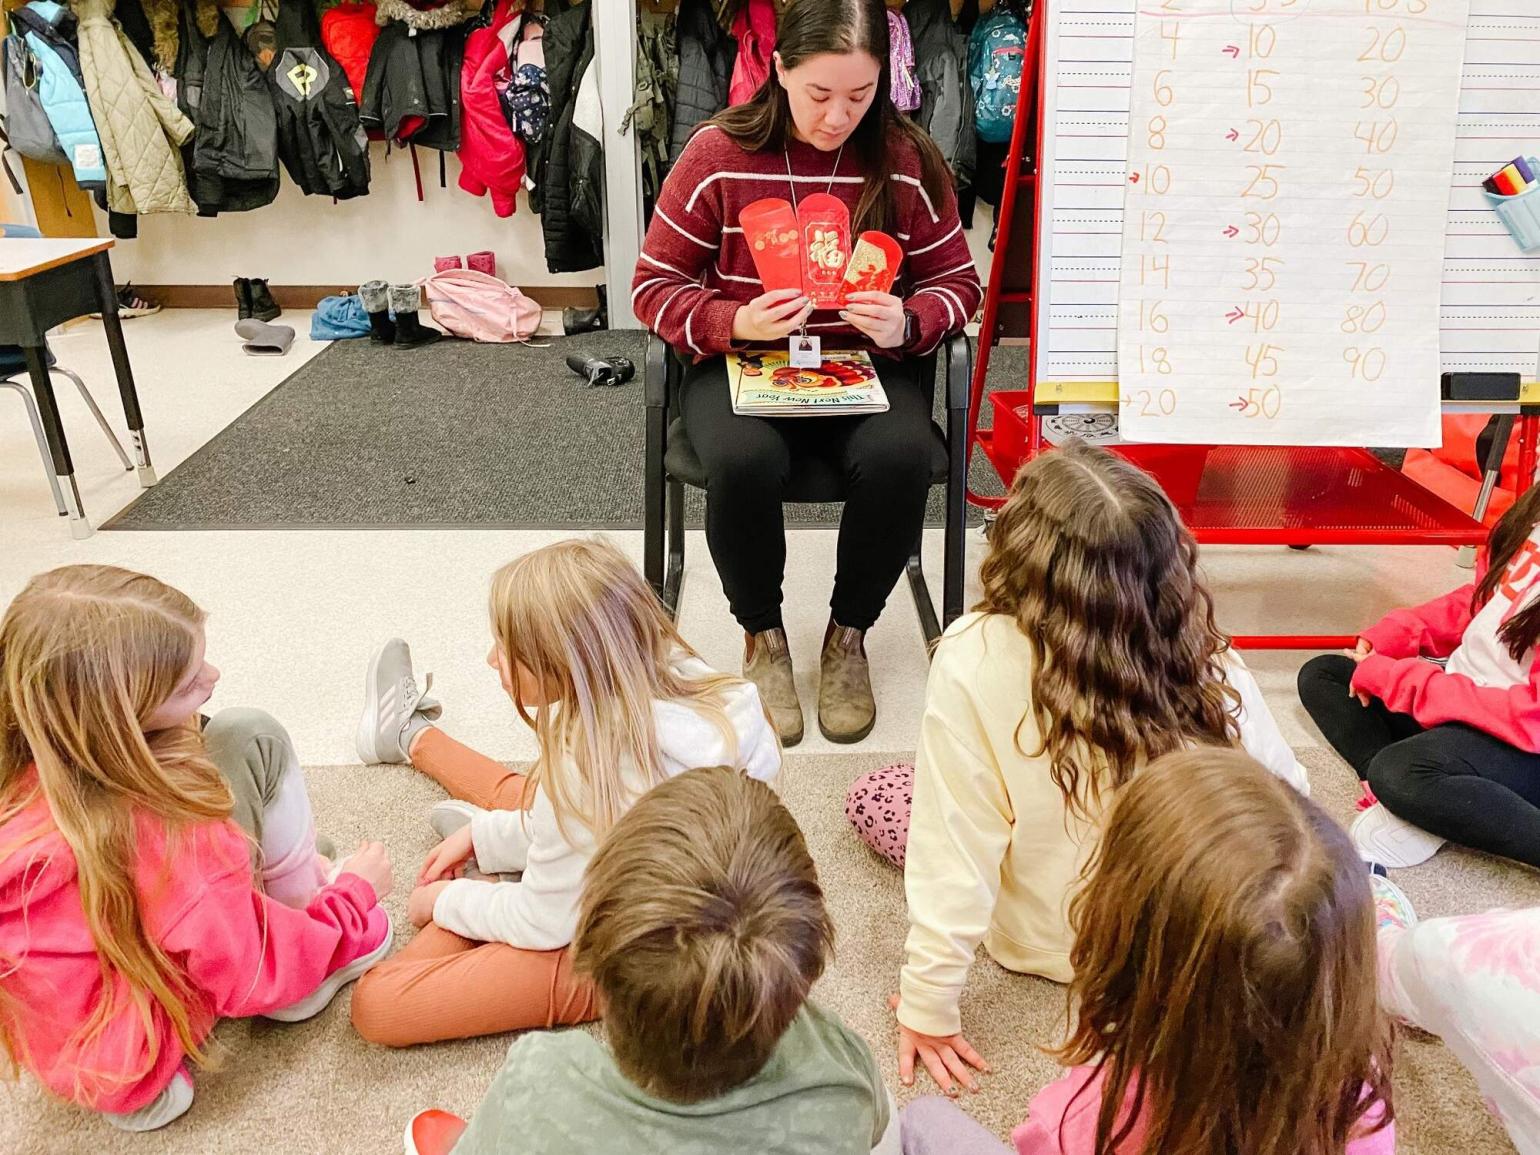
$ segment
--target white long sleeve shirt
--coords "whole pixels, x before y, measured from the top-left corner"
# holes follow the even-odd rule
[[[554,950],[569,945],[575,933],[583,875],[599,844],[592,832],[573,818],[561,829],[546,791],[539,790],[529,811],[484,811],[474,816],[471,826],[474,853],[481,870],[491,873],[523,872],[516,883],[457,879],[442,890],[434,905],[434,922],[444,928],[472,940],[505,943],[527,950]],[[692,768],[729,764],[774,787],[778,781],[782,754],[754,686],[745,682],[728,692],[725,708],[736,735],[736,754],[730,749],[717,725],[683,702],[655,702],[654,720],[666,775],[671,777]],[[704,677],[713,671],[698,659],[681,659],[676,668],[688,677]],[[637,768],[624,775],[635,799],[646,787]],[[570,759],[555,769],[555,773],[576,774]]]

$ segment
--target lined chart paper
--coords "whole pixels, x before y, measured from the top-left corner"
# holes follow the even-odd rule
[[[1439,315],[1442,265],[1468,0],[1148,0],[1137,14],[1122,262],[1118,349],[1121,432],[1129,440],[1286,445],[1429,445],[1439,441]]]
[[[1034,359],[1041,402],[1110,401],[1118,396],[1117,324],[1136,11],[1136,0],[1048,0],[1043,105],[1044,138],[1038,179],[1042,213],[1037,254],[1039,281]],[[1536,382],[1540,346],[1540,256],[1521,255],[1480,194],[1479,181],[1540,139],[1540,4],[1533,0],[1470,0],[1453,181],[1446,230],[1440,333],[1443,370],[1497,369],[1521,372],[1526,382]]]

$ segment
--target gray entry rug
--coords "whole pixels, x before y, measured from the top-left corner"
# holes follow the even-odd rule
[[[448,341],[416,351],[373,346],[366,340],[337,341],[303,366],[105,525],[123,530],[463,527],[569,529],[639,529],[643,514],[643,333],[615,332],[552,340],[547,348]],[[588,388],[564,363],[568,353],[627,355],[637,365],[637,378],[621,388]],[[1022,348],[994,349],[989,379],[1000,388],[1024,388],[1026,363]],[[839,506],[786,506],[788,524],[827,526],[838,522]],[[987,464],[978,459],[972,480],[980,492],[1001,492]],[[687,523],[700,526],[704,496],[691,490]],[[941,489],[932,489],[928,525],[942,523]]]

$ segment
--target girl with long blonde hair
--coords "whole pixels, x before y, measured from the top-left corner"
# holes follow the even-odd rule
[[[1155,761],[1119,792],[1086,883],[1072,904],[1075,937],[1068,999],[1073,1025],[1067,1041],[1053,1053],[1069,1070],[1037,1094],[1011,1138],[1017,1155],[1394,1155],[1391,1026],[1377,999],[1376,916],[1369,873],[1346,834],[1322,809],[1269,774],[1242,750],[1209,748],[1178,751]],[[932,1098],[911,1105],[904,1114],[905,1149],[964,1155],[1006,1155],[1006,1149],[950,1104]]]
[[[418,687],[407,643],[394,638],[376,651],[369,665],[357,746],[365,762],[409,762],[444,787],[454,799],[435,806],[429,820],[442,841],[427,858],[408,907],[420,932],[407,948],[360,983],[353,1000],[353,1024],[368,1040],[394,1046],[585,1021],[598,1016],[591,984],[574,976],[570,948],[576,928],[583,871],[609,828],[649,788],[696,765],[726,765],[773,784],[780,774],[780,745],[753,684],[712,671],[681,638],[637,568],[615,547],[601,540],[567,540],[519,557],[494,574],[489,600],[493,645],[487,660],[538,742],[538,757],[524,772],[514,772],[455,741],[434,725],[442,708]]]
[[[900,1027],[900,1076],[910,1082],[917,1057],[942,1087],[970,1086],[983,1061],[962,1035],[958,1001],[980,940],[1002,967],[1063,982],[1071,978],[1069,902],[1097,838],[1104,808],[1148,760],[1194,744],[1242,745],[1275,773],[1304,790],[1307,782],[1250,675],[1214,622],[1212,600],[1197,566],[1197,545],[1152,478],[1113,454],[1076,440],[1034,459],[1019,472],[993,529],[981,573],[984,598],[940,639],[931,668],[915,766],[879,770],[858,780],[847,797],[847,814],[862,838],[905,869],[910,927],[896,1008]]]
[[[30,580],[0,619],[0,1037],[13,1067],[26,1067],[48,1091],[99,1112],[124,1130],[151,1130],[172,1121],[192,1105],[191,1069],[211,1062],[210,1033],[216,1018],[261,1015],[287,1022],[310,1017],[390,947],[390,924],[378,902],[391,888],[390,864],[382,846],[367,843],[336,872],[317,854],[315,830],[299,764],[283,727],[261,711],[236,709],[200,717],[220,674],[205,658],[204,614],[185,594],[148,576],[110,566],[58,568]]]

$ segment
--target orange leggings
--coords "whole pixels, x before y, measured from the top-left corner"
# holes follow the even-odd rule
[[[503,943],[477,943],[429,923],[402,950],[364,975],[353,989],[352,1021],[359,1034],[373,1043],[399,1047],[444,1040],[579,1023],[599,1017],[593,986],[573,973],[570,948],[553,951],[522,950]],[[412,750],[413,764],[456,797],[484,808],[513,809],[521,802],[526,778],[446,736],[435,727],[421,734]]]

